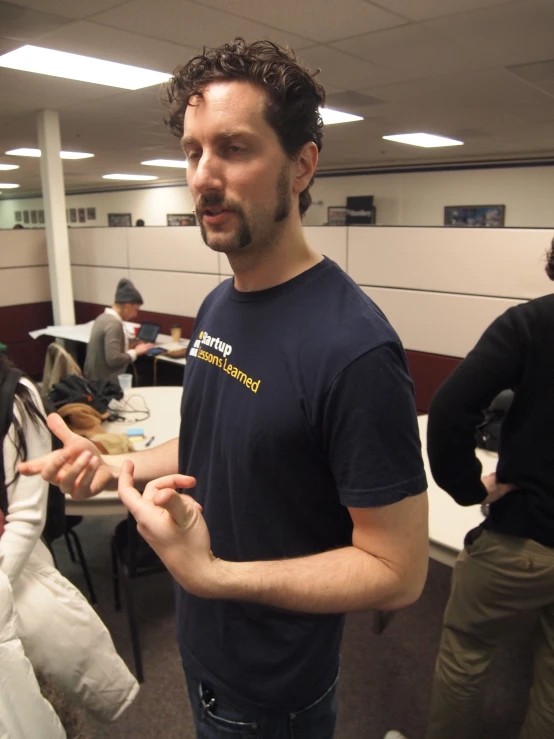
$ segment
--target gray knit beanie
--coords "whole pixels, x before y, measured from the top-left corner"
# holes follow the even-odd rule
[[[117,286],[115,296],[115,303],[119,303],[121,304],[126,303],[143,304],[143,298],[130,280],[126,278],[121,278]]]

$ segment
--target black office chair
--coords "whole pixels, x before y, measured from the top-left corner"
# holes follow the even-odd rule
[[[152,549],[138,533],[136,521],[130,513],[126,519],[117,524],[111,542],[112,567],[114,594],[114,602],[116,610],[121,610],[119,579],[119,562],[121,565],[125,581],[126,605],[137,679],[139,683],[144,682],[138,625],[136,617],[133,587],[133,581],[138,578],[167,571],[163,563]]]

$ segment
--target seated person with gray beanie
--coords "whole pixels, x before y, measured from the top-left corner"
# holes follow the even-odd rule
[[[117,383],[118,375],[125,373],[129,364],[135,361],[137,357],[143,354],[155,345],[151,343],[139,342],[131,349],[129,345],[130,338],[125,331],[124,321],[133,321],[137,316],[143,301],[142,297],[131,281],[126,278],[122,278],[117,285],[114,303],[111,308],[106,308],[103,314],[97,317],[93,325],[87,349],[85,365],[85,376],[92,380],[108,380]]]

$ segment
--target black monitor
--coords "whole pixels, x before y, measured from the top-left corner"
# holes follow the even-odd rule
[[[160,325],[158,324],[145,322],[140,325],[139,331],[136,338],[140,341],[149,342],[155,342],[157,337],[160,330]]]

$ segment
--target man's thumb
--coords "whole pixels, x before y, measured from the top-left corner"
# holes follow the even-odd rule
[[[50,430],[53,433],[65,444],[71,441],[74,435],[72,431],[68,427],[60,415],[56,413],[50,413],[47,418],[47,423]]]

